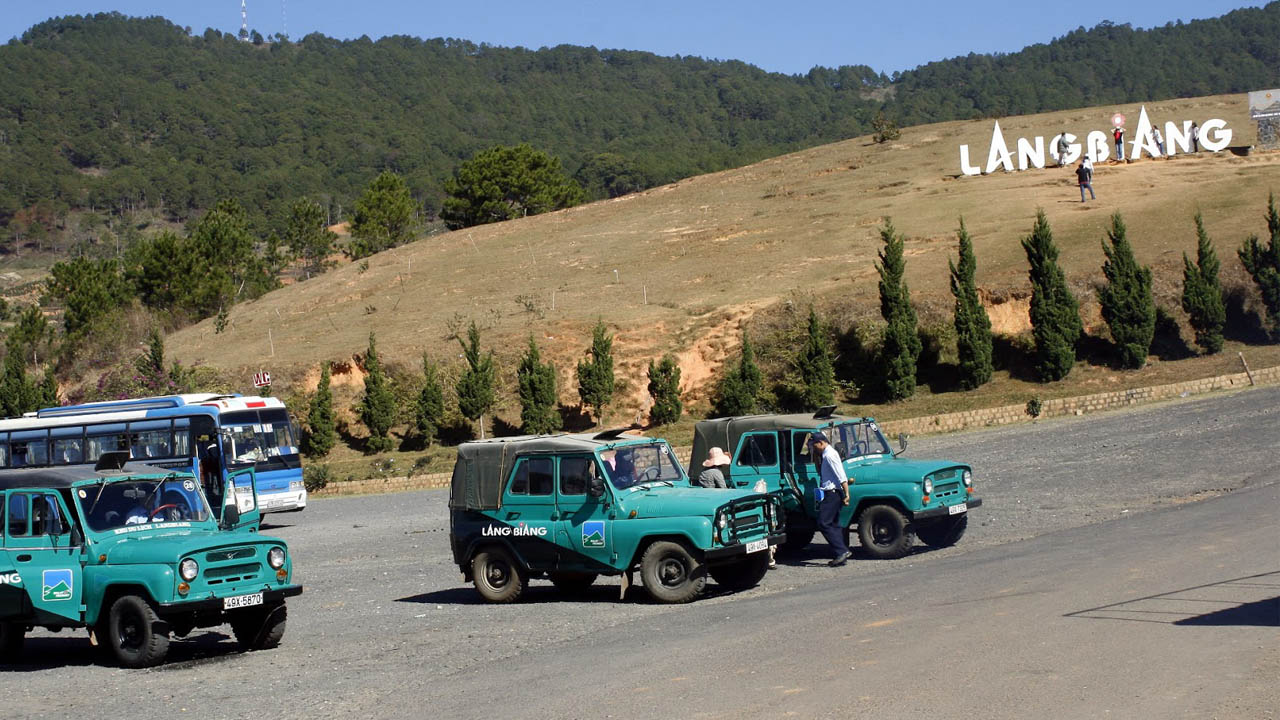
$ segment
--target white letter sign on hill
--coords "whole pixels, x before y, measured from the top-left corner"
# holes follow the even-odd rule
[[[1046,163],[1045,136],[1016,139],[1017,166],[997,120],[994,124],[986,165],[982,168],[973,164],[969,144],[959,145],[961,173],[967,177],[993,173],[1000,167],[1006,172],[1026,170],[1030,167],[1044,168]],[[1130,159],[1137,159],[1144,153],[1153,158],[1190,152],[1190,133],[1191,121],[1166,121],[1165,126],[1165,150],[1161,151],[1154,138],[1154,124],[1142,105],[1132,141]],[[1084,155],[1096,163],[1106,162],[1111,154],[1109,133],[1101,130],[1089,130],[1082,148],[1076,141],[1077,135],[1065,132],[1060,135],[1054,135],[1047,148],[1048,156],[1058,160],[1058,142],[1060,137],[1067,139],[1068,147],[1063,160],[1063,164],[1071,164]],[[1228,148],[1234,133],[1222,119],[1208,119],[1201,124],[1199,132],[1200,146],[1208,152],[1219,152]]]

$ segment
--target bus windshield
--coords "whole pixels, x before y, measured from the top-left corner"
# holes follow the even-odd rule
[[[138,524],[187,521],[207,521],[209,514],[203,496],[195,480],[191,476],[171,478],[111,482],[106,480],[96,486],[84,486],[76,493],[90,529],[99,532],[118,529]]]
[[[253,466],[260,471],[286,468],[297,463],[298,447],[291,423],[285,410],[277,408],[254,411],[239,411],[223,413],[220,418],[223,449],[229,466],[236,469]]]

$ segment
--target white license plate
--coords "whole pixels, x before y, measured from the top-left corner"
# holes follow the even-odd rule
[[[967,503],[961,503],[956,505],[950,506],[948,509],[949,515],[955,515],[965,513],[967,510]]]
[[[258,593],[224,598],[224,610],[254,606],[263,604],[263,592]]]
[[[745,547],[747,555],[748,554],[765,550],[770,546],[767,539],[758,540],[746,543]]]

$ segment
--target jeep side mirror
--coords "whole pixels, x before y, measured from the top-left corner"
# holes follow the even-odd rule
[[[897,453],[894,453],[895,457],[900,454],[904,452],[907,448],[908,442],[908,436],[904,433],[898,433],[898,439],[899,449]]]
[[[233,502],[225,506],[223,512],[223,520],[222,524],[224,528],[231,528],[238,524],[240,520],[240,513],[237,504]]]
[[[604,482],[600,477],[592,477],[588,479],[587,489],[587,493],[592,497],[598,498],[603,496],[605,491]]]
[[[83,545],[84,541],[83,535],[78,526],[73,525],[70,530],[70,545],[73,547]]]

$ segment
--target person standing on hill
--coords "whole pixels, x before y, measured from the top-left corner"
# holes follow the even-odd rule
[[[1114,140],[1117,154],[1117,158],[1120,163],[1125,161],[1123,142],[1124,142],[1124,128],[1121,126],[1116,126],[1113,131]]]
[[[1088,189],[1091,199],[1097,200],[1091,184],[1092,176],[1092,168],[1086,167],[1085,162],[1082,160],[1076,170],[1076,173],[1081,194],[1081,203],[1086,202],[1085,195],[1085,190]]]
[[[1066,132],[1060,134],[1057,144],[1057,158],[1058,166],[1061,167],[1065,166],[1066,162],[1065,157],[1069,150],[1069,144],[1065,136]]]
[[[1162,157],[1166,155],[1163,137],[1158,128],[1153,128],[1153,138]]]
[[[1193,152],[1199,153],[1199,128],[1197,123],[1193,121],[1190,132],[1193,148]]]

